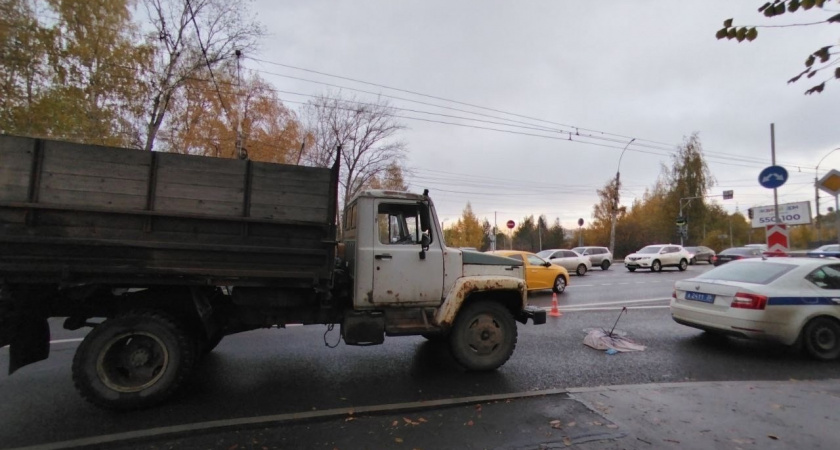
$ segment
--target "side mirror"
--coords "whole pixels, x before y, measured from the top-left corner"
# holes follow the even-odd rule
[[[421,233],[421,246],[423,250],[428,250],[429,247],[431,242],[431,239],[429,235],[425,233]]]
[[[551,262],[547,261],[542,265],[545,267],[549,267],[553,264]]]
[[[421,250],[419,253],[419,257],[421,260],[425,260],[426,254],[426,252],[429,248],[431,241],[431,239],[429,235],[425,233],[421,233]]]

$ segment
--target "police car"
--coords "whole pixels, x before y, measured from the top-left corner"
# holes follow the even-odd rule
[[[735,261],[708,271],[697,277],[676,282],[670,309],[673,320],[681,324],[705,330],[711,333],[773,341],[788,345],[800,342],[812,357],[823,360],[830,360],[840,358],[840,258],[771,258],[764,260],[756,259]]]

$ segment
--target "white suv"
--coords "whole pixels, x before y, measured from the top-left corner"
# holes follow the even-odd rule
[[[629,255],[625,259],[625,265],[628,270],[632,272],[639,268],[649,269],[653,272],[657,272],[661,271],[662,267],[677,267],[680,271],[684,271],[688,266],[691,256],[681,245],[663,244],[661,245],[650,245],[643,248],[637,252]]]

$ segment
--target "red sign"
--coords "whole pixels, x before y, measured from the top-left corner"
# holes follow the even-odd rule
[[[768,225],[766,228],[767,242],[768,252],[787,252],[789,249],[789,238],[788,231],[785,224],[780,224],[778,225]]]
[[[515,222],[513,220],[509,220],[508,222],[507,220],[507,226],[509,229],[513,229],[515,226]]]

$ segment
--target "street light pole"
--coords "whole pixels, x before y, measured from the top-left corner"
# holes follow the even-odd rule
[[[615,190],[613,198],[613,203],[611,206],[611,224],[609,250],[611,254],[614,255],[615,239],[615,232],[617,216],[619,196],[620,178],[620,164],[624,153],[627,149],[635,140],[633,137],[627,144],[622,151],[619,158],[615,181]]]

